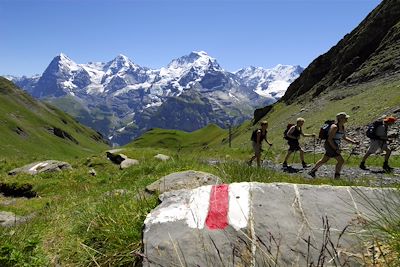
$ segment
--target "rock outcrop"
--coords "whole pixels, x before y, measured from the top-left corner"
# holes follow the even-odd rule
[[[114,163],[114,164],[118,164],[120,165],[120,169],[125,169],[135,165],[139,165],[139,161],[135,159],[131,159],[127,156],[123,154],[116,154],[109,151],[107,151],[106,154],[108,159]]]
[[[387,203],[381,202],[387,200],[400,202],[399,198],[389,197],[396,191],[388,189],[359,188],[287,184],[237,183],[228,185],[205,186],[190,190],[182,190],[165,193],[161,197],[162,203],[146,217],[143,236],[144,260],[143,266],[300,266],[343,266],[358,266],[363,264],[364,240],[366,217],[374,218],[368,203],[372,202],[379,208]],[[390,211],[386,206],[384,211]]]
[[[8,174],[11,175],[16,175],[22,173],[24,173],[34,175],[41,173],[50,172],[56,172],[64,170],[71,170],[72,168],[70,164],[66,162],[64,162],[53,160],[48,160],[46,161],[36,162],[26,165],[22,167],[11,170]]]

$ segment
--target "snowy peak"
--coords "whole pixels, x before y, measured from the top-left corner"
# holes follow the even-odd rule
[[[235,74],[240,80],[241,84],[254,89],[253,91],[262,96],[268,98],[273,98],[278,99],[282,97],[286,90],[289,85],[300,75],[303,70],[303,68],[297,65],[296,66],[279,64],[271,69],[266,69],[259,67],[255,67],[251,66],[243,69],[238,70]]]
[[[60,73],[64,73],[64,74],[72,71],[76,71],[80,69],[80,68],[77,63],[76,63],[63,53],[60,53],[59,55],[53,58],[53,59],[45,71],[45,73],[48,72],[55,73],[53,74]]]
[[[135,64],[127,57],[125,55],[119,54],[119,55],[105,65],[103,69],[106,73],[108,75],[112,75],[116,74],[120,72],[126,72],[127,70],[131,70],[135,71],[141,68],[139,66]]]
[[[222,70],[215,58],[209,56],[206,52],[202,51],[194,51],[187,55],[183,56],[177,59],[175,59],[169,64],[168,64],[167,68],[172,69],[183,69],[198,68],[209,69],[211,68],[215,70]]]

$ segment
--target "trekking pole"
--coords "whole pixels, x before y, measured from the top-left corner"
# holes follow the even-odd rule
[[[262,162],[264,162],[267,156],[267,154],[271,146],[269,146],[266,151],[262,160]]]
[[[313,143],[313,157],[314,165],[316,162],[315,156],[316,142],[316,138],[314,134]]]
[[[353,154],[356,154],[354,153],[357,147],[355,145],[351,150],[349,155],[345,161],[347,163],[350,158]]]

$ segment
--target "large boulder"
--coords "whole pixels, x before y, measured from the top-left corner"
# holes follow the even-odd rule
[[[128,158],[126,159],[120,163],[120,169],[125,169],[135,165],[138,165],[139,163],[139,161],[135,159],[132,159]]]
[[[66,162],[59,161],[53,160],[48,160],[46,161],[36,162],[26,165],[22,167],[11,170],[8,174],[11,175],[16,175],[22,173],[24,173],[34,175],[41,173],[50,172],[56,172],[64,170],[71,170],[72,168],[70,164]]]
[[[146,191],[149,193],[153,193],[157,192],[162,193],[169,191],[183,189],[192,189],[200,186],[207,185],[213,185],[218,184],[222,181],[220,178],[212,174],[204,172],[198,171],[190,170],[188,171],[178,172],[170,174],[161,178],[155,182],[151,184],[146,187]]]
[[[158,154],[154,156],[154,158],[159,160],[162,161],[166,161],[170,159],[170,156],[169,156],[162,154]]]
[[[286,184],[236,183],[228,185],[203,186],[192,190],[183,190],[168,192],[161,195],[162,203],[148,215],[145,221],[143,237],[144,259],[143,266],[300,266],[359,266],[363,264],[364,243],[362,237],[368,231],[363,231],[367,217],[373,218],[368,202],[373,202],[378,208],[385,204],[380,201],[393,194],[394,190],[386,189],[359,188]],[[390,199],[400,202],[399,197]]]

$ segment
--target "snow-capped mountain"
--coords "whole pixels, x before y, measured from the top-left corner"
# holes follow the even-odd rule
[[[280,64],[275,67],[271,69],[266,69],[259,67],[253,67],[253,66],[241,69],[236,72],[235,73],[240,80],[241,83],[248,87],[255,88],[254,91],[258,94],[267,98],[276,99],[281,98],[284,94],[289,85],[300,75],[303,70],[303,68],[297,65],[296,66],[288,65],[282,65]]]
[[[302,67],[279,65],[272,69],[249,67],[233,73],[223,70],[216,60],[202,50],[173,60],[167,66],[159,69],[151,69],[137,65],[123,54],[108,62],[92,62],[85,64],[78,64],[62,53],[54,58],[40,77],[30,78],[20,78],[10,77],[14,82],[37,98],[46,99],[107,136],[114,142],[121,144],[128,142],[148,128],[159,127],[180,129],[190,131],[195,130],[209,123],[216,123],[223,127],[228,123],[238,123],[251,117],[254,108],[273,103],[281,97],[288,86],[302,71]]]

